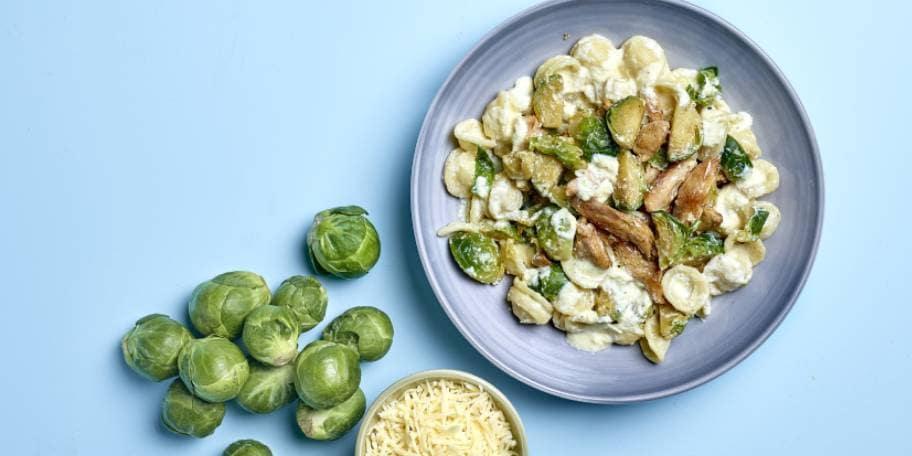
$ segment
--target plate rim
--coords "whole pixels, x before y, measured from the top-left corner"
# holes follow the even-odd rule
[[[793,307],[804,288],[816,260],[822,233],[825,211],[825,179],[816,135],[805,108],[794,88],[779,67],[761,47],[742,31],[721,17],[706,9],[682,0],[651,0],[651,2],[679,7],[713,21],[742,40],[771,68],[774,75],[785,88],[788,98],[797,108],[802,128],[808,133],[812,163],[819,182],[816,194],[819,205],[810,257],[803,269],[797,286],[787,297],[787,302],[760,336],[723,363],[690,381],[648,393],[621,395],[588,395],[571,393],[545,385],[516,371],[484,348],[465,327],[455,314],[440,285],[433,276],[427,250],[424,246],[425,236],[418,227],[421,211],[416,190],[419,176],[418,165],[423,154],[422,145],[427,139],[430,116],[437,108],[444,91],[470,58],[493,37],[523,18],[543,9],[575,3],[579,0],[548,0],[522,10],[503,21],[485,34],[470,48],[453,68],[437,91],[426,112],[416,141],[410,177],[410,206],[413,233],[421,264],[426,277],[439,304],[458,331],[481,355],[503,372],[526,385],[551,395],[579,402],[599,404],[625,404],[660,399],[685,392],[710,382],[735,367],[759,348],[781,324]],[[612,3],[612,0],[594,0],[595,3]]]

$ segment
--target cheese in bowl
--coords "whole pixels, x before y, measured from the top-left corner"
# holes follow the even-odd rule
[[[419,373],[401,380],[381,394],[367,413],[359,432],[356,454],[364,456],[421,455],[462,456],[479,455],[502,456],[518,456],[527,454],[522,425],[517,413],[502,394],[491,385],[477,377],[458,371],[437,370]]]

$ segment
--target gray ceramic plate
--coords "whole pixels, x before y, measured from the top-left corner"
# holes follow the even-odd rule
[[[781,322],[797,298],[812,265],[820,235],[823,213],[823,176],[813,131],[799,100],[778,68],[754,43],[722,19],[689,4],[663,1],[558,1],[541,4],[508,20],[484,37],[453,70],[431,105],[418,138],[412,173],[411,202],[414,230],[421,260],[433,290],[449,317],[468,341],[495,365],[519,380],[548,393],[575,400],[602,403],[624,403],[658,398],[688,390],[721,375],[755,350]],[[782,222],[776,234],[767,242],[767,259],[756,268],[749,286],[715,299],[712,316],[705,322],[693,321],[682,336],[675,339],[663,365],[652,365],[642,356],[638,347],[617,347],[595,354],[578,351],[566,344],[562,333],[551,327],[519,325],[504,300],[509,280],[493,287],[477,284],[462,274],[449,255],[446,240],[436,237],[435,230],[457,217],[458,201],[447,194],[441,178],[444,160],[454,145],[451,132],[458,120],[480,116],[487,102],[521,75],[530,75],[544,59],[567,51],[579,37],[592,33],[604,34],[618,45],[631,35],[640,34],[655,38],[664,48],[672,68],[718,65],[726,99],[733,109],[747,111],[755,117],[754,129],[766,158],[778,166],[782,178],[779,190],[769,197],[782,211]]]

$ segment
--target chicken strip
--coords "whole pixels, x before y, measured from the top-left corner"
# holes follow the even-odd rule
[[[703,161],[690,172],[679,189],[675,202],[674,215],[685,224],[689,224],[701,218],[706,200],[711,190],[715,187],[717,177],[719,173],[719,157]]]
[[[606,204],[593,200],[583,201],[575,197],[572,202],[574,208],[584,217],[598,227],[623,240],[631,242],[648,258],[654,258],[654,236],[647,221],[634,215],[617,210]]]
[[[612,264],[611,258],[606,249],[605,244],[594,226],[584,219],[580,219],[577,225],[576,248],[579,254],[588,259],[594,264],[601,268],[609,268]]]
[[[651,186],[645,197],[644,202],[645,207],[648,212],[653,212],[661,210],[667,211],[678,193],[679,188],[685,180],[690,172],[697,166],[697,160],[692,158],[692,159],[677,162],[671,165],[658,176]]]
[[[648,123],[641,128],[636,139],[633,149],[641,161],[646,162],[657,152],[661,145],[665,143],[667,137],[670,129],[670,123],[663,120],[656,120]]]
[[[655,260],[648,260],[643,255],[634,245],[616,238],[610,240],[610,245],[614,252],[616,258],[620,265],[627,269],[634,278],[644,284],[654,303],[659,304],[663,304],[667,302],[664,296],[661,283],[662,279],[662,272]]]

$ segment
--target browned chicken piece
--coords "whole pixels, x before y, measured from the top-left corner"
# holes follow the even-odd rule
[[[611,268],[612,262],[602,239],[599,235],[597,230],[594,226],[584,219],[580,219],[577,225],[577,234],[575,242],[575,246],[578,253],[585,258],[589,259],[592,263],[601,268]]]
[[[719,173],[719,158],[717,157],[702,162],[690,172],[679,189],[675,202],[674,215],[685,224],[690,224],[701,217],[707,197],[716,184],[716,180]]]
[[[536,267],[541,267],[548,266],[552,263],[550,261],[544,253],[538,250],[531,259],[531,264]]]
[[[655,106],[650,103],[647,103],[647,109],[646,116],[648,122],[653,122],[665,120],[663,111],[659,108]]]
[[[651,185],[662,171],[659,169],[652,166],[646,166],[645,168],[643,180],[647,187]]]
[[[706,205],[708,206],[704,206],[700,221],[700,231],[713,231],[718,230],[722,222],[722,216],[713,207]]]
[[[639,132],[633,149],[641,161],[645,162],[652,158],[652,157],[665,142],[670,129],[670,123],[663,120],[656,120],[648,123],[641,128]]]
[[[584,201],[575,197],[572,202],[573,207],[584,217],[598,227],[623,240],[630,241],[648,258],[654,258],[654,236],[647,221],[638,217],[615,209],[608,205],[594,200]]]
[[[661,210],[669,210],[671,203],[677,195],[679,188],[692,170],[698,165],[696,159],[691,159],[674,163],[661,173],[652,184],[644,199],[644,203],[645,207],[648,212],[653,212]]]
[[[633,244],[614,238],[610,245],[613,250],[618,262],[629,271],[634,278],[645,285],[654,303],[658,304],[662,304],[666,303],[661,284],[662,277],[662,273],[656,261],[647,259],[643,255]]]

